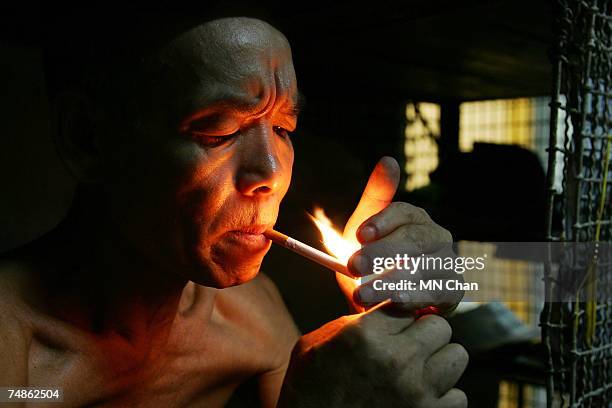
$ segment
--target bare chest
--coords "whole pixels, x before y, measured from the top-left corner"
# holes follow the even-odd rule
[[[63,389],[64,401],[63,406],[70,407],[86,406],[105,407],[223,407],[240,384],[270,368],[272,358],[269,345],[248,328],[228,321],[200,322],[196,319],[177,322],[167,341],[161,349],[148,351],[138,350],[113,338],[97,339],[80,339],[75,347],[63,347],[51,344],[40,338],[34,337],[29,348],[28,365],[28,386],[41,387],[57,387]]]

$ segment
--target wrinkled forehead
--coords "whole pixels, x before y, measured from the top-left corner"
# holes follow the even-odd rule
[[[208,58],[219,58],[224,60],[228,57],[247,57],[259,54],[271,58],[290,58],[290,48],[288,42],[282,33],[269,24],[261,20],[244,17],[228,17],[209,21],[194,27],[171,40],[167,46],[162,50],[162,54],[173,52],[185,58],[200,58],[209,63],[215,61]]]
[[[192,102],[202,104],[229,94],[245,92],[257,96],[263,93],[269,93],[271,85],[278,94],[285,94],[292,99],[297,97],[297,88],[289,43],[282,33],[264,21],[243,17],[232,17],[210,21],[192,28],[172,39],[159,50],[150,62],[161,69],[162,81],[184,95],[197,95],[201,100]]]

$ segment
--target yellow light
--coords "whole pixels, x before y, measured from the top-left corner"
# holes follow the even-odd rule
[[[334,256],[341,262],[346,265],[353,254],[362,247],[355,237],[351,239],[345,239],[320,207],[315,207],[313,211],[313,215],[309,215],[319,230],[321,238],[327,252]],[[336,275],[338,283],[341,289],[346,295],[351,293],[363,283],[361,278],[354,279],[338,273]],[[355,311],[362,312],[366,309],[358,305],[354,305]]]
[[[322,241],[327,251],[341,261],[342,263],[347,264],[349,259],[361,246],[357,240],[346,240],[334,226],[330,219],[326,215],[324,211],[319,207],[315,207],[313,213],[310,217],[318,228],[321,235]]]

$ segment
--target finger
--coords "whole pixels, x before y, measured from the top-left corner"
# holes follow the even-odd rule
[[[411,316],[402,315],[402,316],[390,314],[385,312],[385,308],[388,302],[382,302],[359,316],[359,318],[362,324],[366,326],[368,330],[372,330],[375,332],[381,332],[389,334],[398,334],[403,332],[414,323],[415,319]]]
[[[343,316],[335,320],[329,322],[315,330],[300,337],[300,345],[299,349],[305,351],[311,348],[316,347],[324,343],[328,340],[333,337],[344,328],[353,316]]]
[[[345,295],[351,313],[363,313],[366,309],[364,306],[359,304],[354,301],[354,291],[358,285],[358,281],[340,273],[335,273],[336,280],[341,290]]]
[[[406,280],[402,281],[376,278],[371,281],[358,287],[353,293],[353,299],[354,303],[367,309],[384,301],[388,300],[391,302],[386,308],[406,315],[428,306],[438,305],[438,299],[428,292],[417,290],[419,283],[409,283],[413,280]]]
[[[406,344],[417,348],[425,360],[431,355],[446,345],[450,340],[452,333],[452,329],[445,319],[436,315],[427,315],[418,319],[412,324],[406,328],[402,333]]]
[[[429,227],[428,240],[439,242],[452,242],[452,236],[450,232],[434,223],[425,210],[405,202],[392,202],[388,207],[364,221],[357,230],[357,237],[361,243],[366,243],[378,239],[387,235],[398,228],[407,225],[424,225]]]
[[[435,297],[427,294],[421,294],[417,295],[417,300],[412,300],[408,294],[396,301],[394,300],[387,308],[394,309],[394,313],[399,314],[413,314],[417,316],[421,316],[429,314],[434,314],[446,317],[450,315],[461,301],[463,295],[463,291],[449,291],[444,294]],[[363,306],[365,310],[368,307]],[[430,299],[426,299],[429,295]]]
[[[450,390],[437,401],[436,407],[441,408],[468,408],[468,400],[466,394],[462,390],[455,388]]]
[[[453,251],[451,243],[446,243],[435,252],[427,255],[418,255],[420,248],[402,242],[394,237],[398,230],[389,236],[363,247],[349,262],[349,269],[354,275],[367,277],[360,286],[353,289],[353,302],[366,308],[390,298],[394,302],[393,307],[399,312],[406,314],[433,307],[433,312],[444,315],[450,313],[462,299],[464,294],[463,285],[464,280],[463,275],[454,270],[452,266],[456,255]],[[436,245],[426,249],[433,249]],[[350,280],[354,284],[356,280]]]
[[[353,293],[353,300],[355,304],[368,308],[385,300],[391,300],[391,304],[387,306],[386,310],[392,310],[396,313],[405,315],[417,313],[420,315],[430,313],[445,315],[449,314],[463,298],[464,291],[457,283],[447,284],[449,280],[460,280],[455,278],[441,277],[429,277],[425,280],[418,275],[407,276],[403,274],[399,274],[392,271],[389,276],[375,277],[355,289]],[[428,281],[435,282],[436,286]]]
[[[464,347],[456,343],[452,343],[447,345],[429,357],[425,364],[425,374],[433,385],[438,395],[442,396],[454,387],[466,368],[470,357]]]
[[[408,257],[417,256],[424,254],[430,254],[444,250],[450,254],[452,253],[452,247],[451,243],[442,241],[435,231],[428,225],[405,225],[395,230],[383,238],[365,245],[351,256],[348,263],[349,271],[355,276],[366,276],[380,270],[381,266],[386,268],[383,262],[385,258],[396,258],[399,254],[402,263],[408,263],[404,259],[404,254]]]
[[[344,232],[344,236],[350,239],[356,237],[357,228],[367,219],[387,207],[392,201],[399,183],[400,171],[399,166],[396,160],[390,157],[383,157],[377,164],[370,176],[361,198],[355,210],[345,226]]]

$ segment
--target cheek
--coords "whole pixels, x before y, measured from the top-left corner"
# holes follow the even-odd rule
[[[188,165],[185,165],[180,189],[178,195],[180,217],[186,222],[191,223],[191,228],[199,230],[200,235],[203,229],[207,229],[212,233],[220,221],[218,216],[222,211],[233,191],[233,181],[231,161],[224,155],[210,154],[197,146],[195,151],[191,151],[192,156]]]
[[[163,141],[156,140],[154,135],[148,140],[136,141],[122,150],[115,158],[116,162],[111,164],[113,169],[111,184],[121,187],[125,194],[132,192],[133,197],[136,201],[157,198],[170,197],[174,196],[174,191],[179,190],[190,181],[203,159],[198,151],[196,144],[190,141],[178,139],[170,139]]]
[[[164,251],[178,239],[182,241],[184,233],[177,231],[193,224],[202,225],[222,206],[223,188],[227,184],[223,179],[224,172],[217,171],[220,166],[210,160],[205,151],[194,142],[177,139],[155,146],[151,145],[140,149],[134,149],[122,158],[121,169],[107,186],[107,195],[112,206],[111,210],[120,226],[133,240],[137,234],[139,240],[145,239],[153,245],[157,241],[157,250]]]
[[[294,160],[294,148],[290,140],[284,149],[282,157],[282,172],[283,170],[282,178],[284,187],[280,193],[281,200],[287,192],[291,182],[292,175],[292,171]]]

